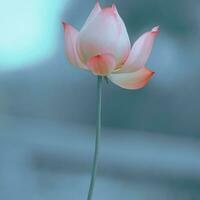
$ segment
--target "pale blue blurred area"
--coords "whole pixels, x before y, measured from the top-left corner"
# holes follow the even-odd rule
[[[37,64],[41,60],[47,59],[55,53],[57,44],[55,38],[58,37],[58,30],[55,30],[60,18],[61,17],[57,14],[62,11],[64,3],[68,1],[60,0],[49,3],[50,2],[46,0],[41,1],[39,0],[28,0],[30,1],[22,0],[8,0],[1,3],[0,14],[0,25],[1,23],[0,42],[1,46],[0,47],[0,64],[1,66],[0,71],[6,70],[17,69],[24,67],[31,64]]]
[[[66,59],[64,51],[62,21],[66,21],[80,29],[95,2],[91,0],[59,0],[50,2],[46,0],[7,0],[0,3],[0,126],[0,199],[7,200],[40,200],[67,199],[71,200],[86,199],[93,151],[96,110],[96,77],[86,71],[82,71],[70,65]],[[137,200],[196,200],[200,199],[200,136],[200,107],[199,80],[200,66],[199,56],[200,48],[199,38],[200,32],[200,2],[195,0],[190,1],[184,0],[180,1],[140,0],[128,1],[116,0],[117,7],[126,24],[132,43],[141,34],[156,25],[160,25],[161,33],[157,39],[147,66],[157,73],[143,90],[132,91],[124,90],[110,83],[103,85],[103,122],[102,143],[98,176],[94,199]],[[110,5],[113,1],[102,0],[101,5]]]

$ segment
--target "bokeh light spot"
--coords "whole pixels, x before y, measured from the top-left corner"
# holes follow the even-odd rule
[[[60,26],[56,23],[59,23],[59,15],[63,6],[66,5],[66,0],[58,0],[54,1],[44,0],[7,0],[1,2],[0,11],[0,23],[1,27],[0,36],[0,71],[5,70],[17,69],[32,64],[36,63],[52,55],[55,49],[57,42],[56,38],[59,28],[54,28]],[[68,5],[70,0],[69,0],[67,1]]]

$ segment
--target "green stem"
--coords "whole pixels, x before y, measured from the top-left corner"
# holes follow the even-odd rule
[[[98,76],[97,85],[97,119],[96,132],[95,149],[93,163],[91,177],[90,185],[88,195],[87,200],[91,200],[92,198],[93,191],[95,183],[97,167],[98,156],[99,148],[99,144],[101,129],[101,108],[102,90],[102,76]]]

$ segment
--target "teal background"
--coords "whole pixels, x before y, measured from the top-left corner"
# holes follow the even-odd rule
[[[0,11],[0,136],[0,198],[5,200],[22,199],[41,200],[61,199],[86,199],[88,185],[92,159],[95,125],[96,109],[96,77],[89,73],[78,69],[70,65],[65,57],[62,21],[70,22],[79,30],[96,2],[92,0],[61,0],[55,1],[23,0],[1,1]],[[161,31],[157,39],[147,66],[156,73],[147,86],[141,90],[131,91],[122,89],[111,83],[103,85],[103,121],[102,144],[99,170],[94,199],[108,199],[163,200],[167,199],[188,200],[200,198],[200,162],[199,158],[200,148],[200,108],[199,104],[200,100],[199,88],[200,82],[199,54],[200,50],[199,38],[200,34],[200,2],[195,0],[167,0],[137,0],[131,1],[115,0],[118,10],[126,25],[132,43],[144,32],[149,30],[156,25],[160,25]],[[100,0],[101,5],[111,5],[113,1]]]

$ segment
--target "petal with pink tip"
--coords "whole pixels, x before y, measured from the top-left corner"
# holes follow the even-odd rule
[[[99,1],[97,1],[93,9],[87,19],[83,27],[81,28],[83,29],[98,15],[101,11],[102,10],[101,7],[99,3]]]
[[[90,58],[89,58],[87,63],[88,69],[89,69],[94,73],[92,74],[104,76],[110,74],[115,68],[116,64],[114,56],[110,54],[103,54],[101,55],[97,55]]]
[[[87,69],[87,67],[81,62],[77,53],[76,46],[77,39],[78,35],[78,31],[75,28],[68,24],[64,22],[63,23],[64,30],[65,44],[65,48],[66,52],[69,62],[75,66],[77,66],[81,68]]]
[[[119,58],[117,64],[118,65],[122,65],[127,59],[129,55],[131,49],[131,45],[130,41],[125,24],[124,23],[117,10],[117,8],[115,4],[113,4],[112,7],[115,13],[116,21],[118,24],[118,26],[120,34],[117,40],[115,48],[115,57],[118,58]]]
[[[145,65],[150,55],[154,42],[155,37],[156,37],[159,32],[159,26],[155,27],[149,32],[144,33],[134,44],[130,53],[127,60],[126,61],[122,70],[122,72],[129,72],[136,71]]]
[[[154,72],[153,72],[147,68],[146,67],[142,67],[141,69],[135,72],[123,73],[113,73],[108,76],[108,77],[112,82],[121,87],[125,89],[139,89],[145,86],[152,76],[153,76]]]
[[[83,29],[81,30],[79,35],[77,49],[78,47],[78,53],[81,59],[85,64],[87,61],[90,57],[100,54],[111,53],[116,59],[117,65],[124,63],[128,56],[130,51],[130,43],[126,28],[122,20],[118,14],[116,7],[113,6],[102,9],[98,15]]]

